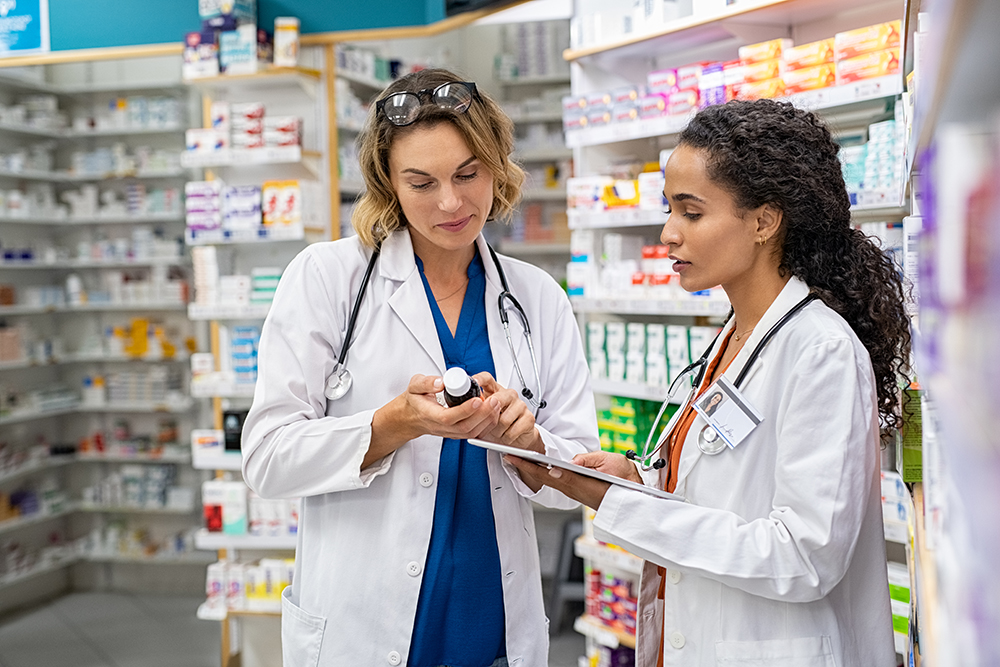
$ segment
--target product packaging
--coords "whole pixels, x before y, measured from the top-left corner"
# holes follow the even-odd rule
[[[228,133],[214,129],[193,128],[185,130],[185,136],[186,150],[191,152],[202,153],[211,152],[223,149],[229,147],[229,137]]]
[[[856,57],[840,60],[836,64],[836,85],[841,85],[861,80],[879,77],[898,73],[900,68],[900,52],[898,47],[867,53]]]
[[[212,31],[207,32],[191,32],[186,34],[183,52],[182,76],[185,80],[217,76],[219,75],[218,45],[216,39],[216,34]]]
[[[836,61],[852,58],[862,54],[896,48],[897,52],[901,42],[901,20],[896,20],[890,22],[868,26],[854,30],[837,33],[834,38],[834,57]]]
[[[667,110],[667,99],[666,94],[660,93],[649,93],[639,99],[639,107],[638,114],[640,119],[656,118],[666,114]]]
[[[828,87],[836,84],[836,68],[833,63],[795,69],[786,70],[781,77],[785,88],[784,94],[789,95],[800,92]]]
[[[299,42],[299,19],[294,17],[276,17],[274,21],[274,47],[273,62],[276,67],[294,67],[298,65]]]
[[[738,94],[738,99],[745,100],[750,100],[781,97],[784,93],[784,82],[780,77],[757,82],[746,82],[740,86]]]
[[[647,92],[670,93],[678,91],[678,74],[676,68],[670,68],[653,71],[647,74]]]
[[[700,92],[696,90],[682,90],[678,92],[670,94],[667,103],[667,115],[678,115],[688,113],[699,108],[700,100]]]
[[[743,65],[781,58],[784,50],[793,47],[793,43],[792,39],[782,38],[759,43],[739,47],[739,58]]]
[[[783,65],[786,69],[796,69],[821,65],[835,62],[834,38],[822,40],[788,48],[783,50],[781,58]]]
[[[255,74],[258,68],[257,47],[257,30],[254,24],[239,25],[235,30],[221,31],[219,41],[219,63],[220,71],[226,74]]]

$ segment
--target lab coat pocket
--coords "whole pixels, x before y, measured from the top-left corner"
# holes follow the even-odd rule
[[[325,630],[326,619],[306,612],[291,601],[292,586],[287,586],[282,593],[282,613],[281,617],[282,653],[283,664],[287,666],[306,667],[314,667],[319,664],[320,652]]]
[[[717,642],[715,646],[716,667],[837,667],[833,652],[831,639],[827,636],[789,639],[737,642]]]

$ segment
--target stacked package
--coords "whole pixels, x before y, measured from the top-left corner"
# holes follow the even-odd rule
[[[836,84],[841,85],[861,80],[894,74],[900,71],[901,20],[898,20],[836,34],[834,41],[834,56],[836,63]]]

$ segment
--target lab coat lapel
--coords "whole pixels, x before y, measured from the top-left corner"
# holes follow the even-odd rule
[[[380,260],[380,272],[388,280],[399,286],[388,295],[388,302],[390,306],[419,344],[436,364],[441,374],[445,371],[444,357],[434,320],[419,271],[414,260],[412,244],[407,230],[402,229],[394,232],[383,242]]]
[[[751,354],[766,334],[780,319],[809,293],[809,288],[802,280],[792,277],[769,307],[740,351],[723,375],[734,383],[749,359]],[[686,441],[679,464],[677,492],[683,495],[682,487],[695,465],[702,457],[703,453],[697,445],[697,434],[704,425],[704,420],[697,417],[689,434],[690,440]],[[743,381],[741,391],[747,386],[752,378],[759,373],[766,363],[762,353],[753,364]],[[735,324],[731,319],[724,329],[712,351],[710,359],[714,359],[720,345]]]
[[[513,361],[499,314],[498,300],[502,290],[502,284],[495,264],[492,260],[485,238],[481,234],[476,241],[483,264],[486,278],[485,301],[490,346],[493,357],[497,381],[506,388],[512,388],[520,392],[522,388],[515,371]],[[525,344],[521,321],[515,313],[509,310],[510,333],[515,352],[521,360],[522,348]],[[530,361],[521,364],[522,372],[531,373]],[[530,384],[533,380],[533,376],[525,378]],[[527,357],[526,350],[523,356]]]

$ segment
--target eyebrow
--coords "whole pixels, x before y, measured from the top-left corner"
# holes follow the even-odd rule
[[[421,170],[414,168],[406,168],[401,171],[401,173],[411,173],[424,176],[430,177],[430,174]],[[476,156],[471,156],[457,167],[455,171],[459,171],[470,164],[478,159]]]
[[[705,200],[695,195],[688,193],[678,193],[669,198],[679,201],[692,200],[701,203],[706,203]]]

